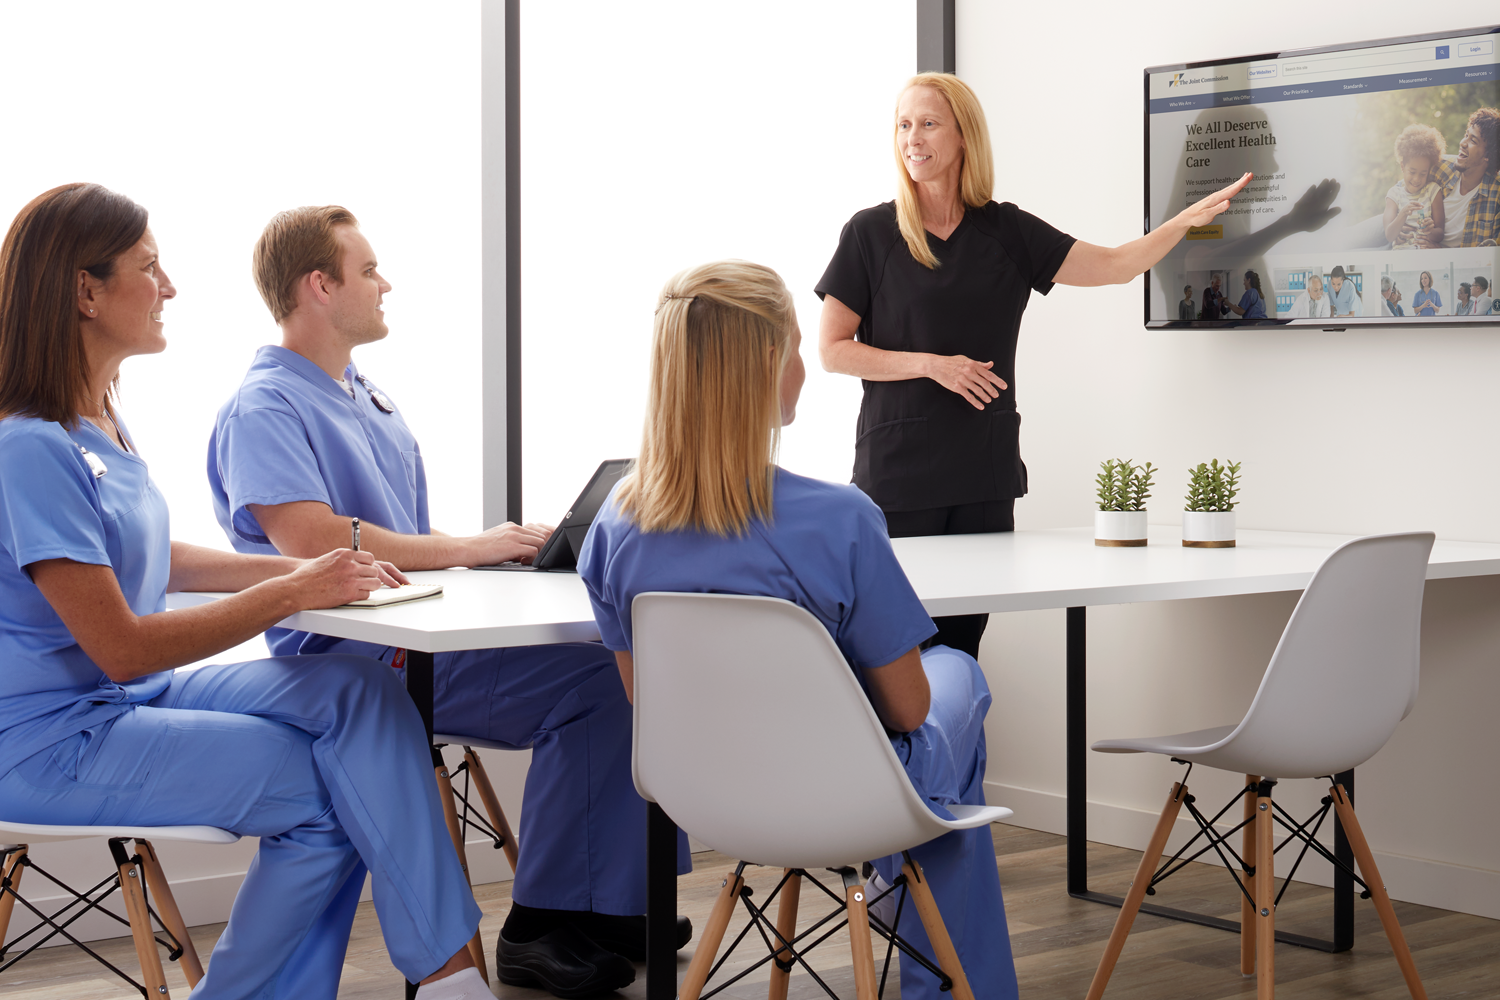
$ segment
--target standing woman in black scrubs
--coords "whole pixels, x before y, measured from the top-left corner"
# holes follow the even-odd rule
[[[1019,419],[1012,385],[1019,323],[1031,290],[1046,294],[1056,282],[1083,287],[1127,282],[1159,261],[1192,227],[1209,223],[1249,181],[1251,174],[1192,206],[1150,234],[1117,248],[1098,247],[1072,238],[1012,204],[992,201],[993,165],[983,110],[971,89],[952,74],[925,73],[912,78],[898,99],[894,141],[900,181],[896,200],[859,212],[844,226],[836,253],[815,290],[824,303],[820,324],[820,357],[825,370],[861,377],[864,393],[858,424],[853,481],[883,508],[891,537],[1013,531],[1013,499],[1026,493],[1027,477],[1018,449]],[[938,617],[936,643],[977,655],[988,615]]]

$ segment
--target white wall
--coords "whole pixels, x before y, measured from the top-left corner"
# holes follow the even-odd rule
[[[812,4],[788,0],[736,5],[664,0],[647,5],[525,3],[521,12],[524,373],[524,514],[529,519],[556,522],[602,459],[639,453],[653,312],[660,288],[680,269],[716,259],[744,258],[776,268],[793,291],[805,337],[815,337],[820,302],[812,293],[849,215],[893,196],[889,127],[896,91],[915,66],[915,8],[911,0]],[[783,463],[796,471],[840,481],[849,480],[859,383],[820,371],[812,341],[803,342],[810,372],[796,424],[783,438]]]
[[[1151,520],[1173,523],[1189,465],[1215,457],[1243,460],[1242,527],[1355,533],[1422,528],[1448,538],[1500,541],[1493,509],[1500,469],[1489,457],[1500,414],[1492,373],[1500,367],[1500,335],[1493,331],[1382,328],[1353,331],[1146,331],[1140,279],[1101,290],[1059,288],[1028,306],[1017,362],[1017,390],[1032,493],[1016,505],[1019,528],[1089,524],[1094,472],[1105,457],[1129,456],[1161,466]],[[959,0],[957,72],[980,93],[996,148],[997,200],[1011,200],[1089,243],[1119,244],[1139,235],[1142,206],[1142,71],[1146,67],[1386,36],[1409,22],[1407,7],[1385,0],[1364,4],[1353,18],[1305,17],[1306,5],[1275,0],[1246,13],[1157,3],[1026,5]],[[1482,579],[1429,584],[1424,616],[1423,685],[1418,707],[1383,751],[1358,772],[1356,795],[1364,825],[1394,896],[1500,917],[1500,841],[1491,834],[1500,812],[1483,792],[1500,740],[1490,718],[1500,701],[1500,581]],[[1290,594],[1090,610],[1090,739],[1193,729],[1239,719],[1296,599]],[[1063,620],[1057,612],[994,616],[981,656],[996,692],[988,775],[994,800],[1017,808],[1017,821],[1062,832]],[[1095,755],[1090,764],[1091,837],[1140,848],[1179,768],[1163,760]],[[1235,783],[1193,775],[1206,802]],[[1427,26],[1439,31],[1475,20],[1460,12]],[[1318,796],[1304,783],[1290,794],[1311,805]]]
[[[265,222],[278,210],[304,204],[343,203],[359,217],[395,290],[385,299],[391,338],[356,352],[361,369],[401,404],[427,459],[433,524],[454,533],[480,530],[479,303],[471,276],[479,261],[478,3],[474,0],[436,4],[272,0],[249,7],[170,0],[147,9],[115,4],[6,4],[0,11],[0,93],[7,95],[0,173],[0,219],[6,224],[29,199],[60,183],[86,179],[121,191],[144,205],[179,297],[166,308],[168,348],[163,355],[131,359],[123,369],[123,413],[171,508],[174,538],[225,549],[228,543],[214,519],[205,476],[206,444],[216,411],[238,385],[258,346],[280,338],[250,279],[250,251]],[[223,920],[254,848],[253,839],[229,848],[162,845],[164,861],[189,921]],[[103,842],[87,841],[37,847],[38,862],[78,884],[97,882],[108,862]],[[214,658],[220,662],[265,655],[259,640]],[[85,936],[117,934],[119,927],[85,920]],[[510,754],[499,763],[524,770],[524,755]],[[486,859],[488,878],[503,875]],[[39,878],[30,890],[47,899]],[[19,912],[11,932],[26,926]]]
[[[29,199],[60,183],[86,180],[117,189],[148,208],[164,266],[180,293],[165,311],[169,347],[163,355],[131,359],[123,368],[123,413],[172,509],[175,538],[227,548],[213,516],[204,472],[207,440],[216,411],[239,383],[258,346],[280,338],[250,279],[251,249],[263,226],[276,211],[305,204],[342,203],[358,216],[394,289],[385,299],[390,338],[355,353],[361,368],[402,406],[427,456],[433,523],[453,533],[480,530],[478,398],[479,303],[470,277],[479,260],[478,7],[476,0],[432,5],[275,0],[249,7],[173,0],[145,10],[114,4],[7,4],[0,16],[0,90],[7,94],[0,208],[5,225]]]

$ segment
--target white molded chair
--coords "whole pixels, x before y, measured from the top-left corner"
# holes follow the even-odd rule
[[[741,862],[719,897],[680,990],[680,1000],[698,1000],[742,887],[746,863],[786,868],[775,927],[762,927],[782,944],[772,974],[771,997],[785,997],[791,962],[800,960],[795,932],[798,894],[808,868],[833,868],[842,875],[859,1000],[874,1000],[877,991],[864,884],[853,864],[905,851],[954,830],[975,828],[1011,817],[1011,809],[986,806],[952,806],[953,822],[934,815],[914,790],[854,673],[820,621],[791,602],[767,597],[659,592],[638,594],[632,605],[635,665],[633,771],[637,790],[705,844]],[[973,996],[919,865],[908,856],[899,882],[911,893],[942,970],[960,1000]],[[758,910],[746,901],[752,919],[761,923],[770,899]],[[889,941],[889,929],[877,921],[877,930]]]
[[[1421,611],[1426,568],[1435,536],[1428,531],[1357,538],[1333,551],[1315,573],[1292,614],[1249,709],[1239,724],[1157,737],[1105,740],[1093,744],[1093,750],[1111,753],[1160,753],[1190,766],[1198,764],[1246,774],[1244,817],[1242,870],[1241,972],[1257,975],[1259,1000],[1274,997],[1274,835],[1277,822],[1313,851],[1339,864],[1321,844],[1300,833],[1271,799],[1278,779],[1327,777],[1332,783],[1317,820],[1333,807],[1345,829],[1367,891],[1373,900],[1412,997],[1425,1000],[1425,994],[1387,893],[1346,791],[1332,777],[1365,762],[1384,745],[1415,704],[1419,677]],[[1209,843],[1233,853],[1226,836],[1218,837],[1192,804],[1185,780],[1175,784],[1132,884],[1087,997],[1100,999],[1146,892],[1169,875],[1182,852],[1158,870],[1157,864],[1181,807],[1186,803]]]
[[[4,941],[17,900],[41,922],[0,950],[0,973],[56,935],[63,936],[150,997],[169,997],[157,944],[167,947],[171,960],[179,960],[191,990],[203,976],[203,969],[151,842],[174,841],[210,844],[230,844],[239,840],[238,835],[209,826],[75,826],[24,824],[0,820],[0,945]],[[29,844],[103,837],[108,841],[116,872],[90,890],[79,893],[36,866],[28,855]],[[136,983],[67,931],[69,924],[93,907],[129,926],[141,968],[142,982]],[[23,874],[28,866],[74,897],[51,914],[44,914],[18,893]],[[118,888],[123,896],[127,918],[122,918],[98,904]],[[157,938],[151,919],[155,916],[168,940]],[[134,841],[135,853],[125,851],[125,840]],[[19,955],[8,957],[8,951],[22,946]]]

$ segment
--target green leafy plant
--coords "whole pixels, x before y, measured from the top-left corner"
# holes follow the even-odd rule
[[[1235,498],[1239,491],[1239,474],[1242,464],[1237,462],[1221,464],[1216,458],[1210,463],[1201,463],[1194,468],[1189,469],[1190,481],[1185,510],[1200,512],[1231,512],[1236,506]]]
[[[1130,459],[1110,459],[1101,463],[1101,471],[1096,477],[1098,501],[1098,509],[1104,511],[1140,511],[1146,509],[1146,502],[1149,498],[1154,468],[1149,461],[1140,466],[1133,465]]]

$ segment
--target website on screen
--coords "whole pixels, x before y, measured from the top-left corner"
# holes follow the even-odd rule
[[[1153,228],[1251,170],[1255,179],[1214,224],[1196,228],[1151,273],[1147,321],[1327,320],[1468,322],[1482,317],[1500,323],[1500,302],[1494,291],[1500,240],[1500,34],[1468,35],[1148,74],[1148,222]]]

